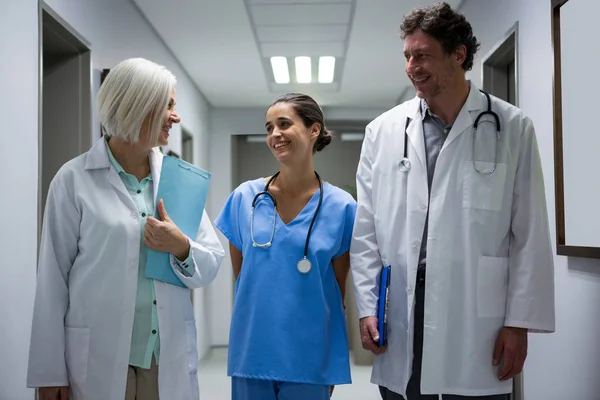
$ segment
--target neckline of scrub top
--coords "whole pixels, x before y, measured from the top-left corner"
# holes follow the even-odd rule
[[[286,224],[279,215],[279,211],[276,212],[276,217],[285,227],[289,227],[303,221],[305,217],[303,214],[306,214],[311,204],[316,198],[318,202],[318,200],[320,189],[316,189],[318,190],[313,194],[309,200],[302,209],[291,221]],[[311,209],[310,215],[311,219],[316,209],[316,203]],[[323,196],[325,196],[325,188],[328,183],[323,181],[322,185],[323,191]],[[264,182],[265,177],[259,179]],[[321,213],[322,210],[318,212]],[[264,183],[263,186],[264,189]]]

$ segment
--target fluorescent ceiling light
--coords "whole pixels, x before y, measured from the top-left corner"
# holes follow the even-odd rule
[[[332,83],[334,78],[335,61],[335,57],[329,56],[323,56],[319,58],[319,70],[318,79],[320,83]]]
[[[298,83],[309,83],[312,81],[311,62],[311,57],[302,56],[300,57],[296,57],[295,60],[296,75],[296,79]]]
[[[290,82],[289,70],[288,67],[287,58],[285,57],[275,56],[277,57],[271,57],[271,64],[275,81],[276,83],[281,84],[286,84]]]

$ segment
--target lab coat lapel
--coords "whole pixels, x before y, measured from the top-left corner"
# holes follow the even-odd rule
[[[157,198],[159,186],[160,178],[162,167],[162,163],[164,155],[163,155],[158,148],[153,148],[149,153],[149,158],[151,173],[153,181],[153,190],[154,200],[155,206],[157,203]]]
[[[426,157],[422,119],[420,113],[420,98],[416,97],[410,102],[407,116],[410,120],[407,130],[409,141],[408,145],[409,147],[407,152],[409,160],[413,160],[418,159],[422,167],[426,169]],[[406,121],[402,121],[402,129],[406,128]],[[416,157],[412,157],[411,152],[412,151],[416,152]]]
[[[441,151],[442,151],[464,132],[472,126],[477,115],[482,108],[483,102],[482,98],[483,94],[479,90],[473,83],[470,83],[470,90],[467,99],[454,123]]]
[[[95,142],[88,154],[85,166],[85,170],[106,169],[106,176],[108,181],[129,206],[136,208],[123,182],[115,169],[111,167],[106,146],[106,138],[101,138]]]

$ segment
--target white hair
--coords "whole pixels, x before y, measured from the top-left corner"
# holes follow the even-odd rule
[[[156,143],[162,129],[163,117],[168,107],[170,96],[176,83],[176,77],[163,66],[142,58],[132,58],[123,61],[112,68],[100,88],[98,95],[98,105],[100,120],[104,131],[107,136],[117,137],[131,143],[137,143],[144,120],[151,115],[150,132],[151,143]]]

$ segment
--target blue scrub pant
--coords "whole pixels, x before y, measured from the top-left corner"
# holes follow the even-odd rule
[[[304,384],[300,383],[271,381],[267,380],[239,378],[240,377],[232,377],[232,400],[330,400],[330,386],[324,385]]]

